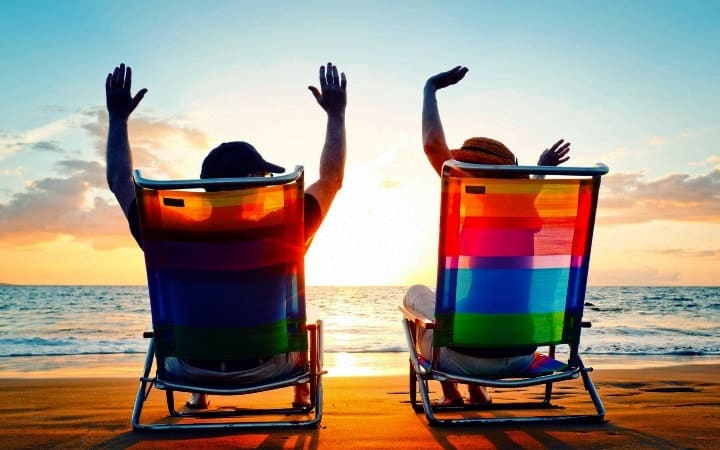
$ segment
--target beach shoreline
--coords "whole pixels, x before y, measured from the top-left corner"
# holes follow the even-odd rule
[[[150,433],[131,431],[130,417],[138,385],[137,377],[87,377],[15,379],[0,377],[0,412],[5,419],[0,425],[0,448],[174,448],[181,446],[196,448],[333,448],[362,449],[389,448],[405,449],[482,448],[576,448],[580,449],[621,448],[716,448],[720,425],[720,364],[690,364],[647,368],[597,369],[591,374],[607,410],[606,422],[598,424],[472,426],[460,428],[430,427],[422,413],[416,413],[408,405],[408,375],[360,376],[329,376],[324,378],[323,420],[319,429],[300,430],[296,429],[204,432],[199,433],[175,432]],[[557,384],[557,394],[553,403],[563,412],[592,409],[580,381]],[[162,392],[153,391],[143,414],[144,420],[154,423],[166,420],[167,413]],[[530,394],[529,389],[514,390],[492,389],[491,394],[496,402],[521,399]],[[263,394],[271,401],[287,403],[291,393],[282,390]],[[431,398],[439,397],[439,385],[431,383]],[[220,407],[226,399],[216,396],[214,402]]]
[[[0,378],[26,379],[59,378],[119,378],[140,376],[145,358],[145,354],[134,353],[130,354],[110,354],[0,357]],[[324,367],[329,377],[378,376],[395,376],[408,374],[408,352],[324,352]],[[720,356],[614,355],[584,355],[583,360],[586,366],[599,370],[658,368],[682,365],[707,365],[720,364]],[[558,355],[558,359],[562,359],[562,355]]]

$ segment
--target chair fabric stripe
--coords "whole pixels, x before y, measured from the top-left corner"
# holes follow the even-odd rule
[[[303,256],[305,248],[291,244],[281,237],[240,241],[197,242],[187,241],[144,241],[144,249],[149,254],[147,264],[153,269],[197,270],[201,271],[213,270],[222,271],[237,270],[241,271],[283,264],[291,264]]]
[[[138,204],[147,270],[155,342],[159,357],[174,356],[191,359],[225,360],[259,358],[291,351],[306,351],[308,344],[305,322],[303,195],[303,181],[301,176],[297,181],[283,185],[246,188],[240,190],[213,192],[138,189]]]
[[[443,177],[436,312],[436,325],[434,340],[435,346],[504,347],[567,343],[577,339],[582,312],[588,257],[588,240],[593,224],[595,179],[506,179],[474,177],[471,172],[464,171]]]
[[[516,256],[458,256],[445,258],[445,269],[533,269],[567,267],[578,267],[583,261],[581,257],[577,257],[565,254],[556,255]]]

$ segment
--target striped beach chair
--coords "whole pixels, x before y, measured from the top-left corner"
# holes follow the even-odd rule
[[[567,421],[604,421],[605,409],[589,375],[593,368],[585,367],[579,353],[581,329],[591,325],[582,320],[600,178],[609,170],[602,164],[587,168],[511,166],[487,166],[448,161],[443,167],[435,317],[431,319],[406,306],[402,306],[404,329],[410,351],[410,401],[416,411],[424,411],[430,424]],[[439,369],[438,349],[445,347],[459,349],[531,348],[548,346],[548,355],[536,353],[532,365],[519,373],[460,375]],[[492,405],[466,405],[474,413],[447,418],[450,408],[433,405],[429,399],[430,380],[477,384],[498,388],[522,388],[535,385],[546,385],[540,402],[499,402],[494,397]],[[509,407],[551,407],[552,383],[580,378],[595,407],[595,413],[557,415],[557,408],[537,415],[497,415]],[[417,341],[424,329],[433,329],[433,355],[420,355]],[[568,356],[566,361],[555,360],[556,350]],[[422,404],[416,402],[418,385]]]
[[[137,202],[147,273],[153,330],[145,333],[150,343],[132,416],[133,429],[164,429],[201,428],[318,426],[322,416],[322,322],[306,323],[304,275],[304,206],[303,167],[297,166],[293,172],[282,176],[203,180],[157,181],[143,178],[139,171],[134,172]],[[282,408],[247,407],[218,410],[196,411],[185,408],[178,412],[174,405],[174,392],[192,392],[223,396],[250,394],[294,386],[303,383],[311,383],[311,405]],[[232,372],[240,364],[290,354],[298,357],[300,364],[278,375],[270,375],[263,379],[206,379],[177,371],[172,367],[183,364]],[[141,413],[153,387],[165,391],[170,418],[140,424]],[[189,417],[203,418],[199,420],[181,420]]]

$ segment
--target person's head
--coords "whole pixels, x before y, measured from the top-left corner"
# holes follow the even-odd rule
[[[223,143],[209,152],[203,161],[200,178],[204,179],[215,178],[232,178],[258,176],[260,177],[275,173],[281,173],[286,170],[282,167],[265,161],[260,154],[253,146],[248,143],[239,141]]]
[[[451,150],[451,156],[456,160],[462,162],[476,164],[499,165],[518,165],[517,157],[502,143],[494,139],[483,137],[473,137],[465,141],[460,149]],[[510,175],[506,175],[507,178],[515,178],[515,176]],[[523,175],[518,177],[524,178],[527,176]]]

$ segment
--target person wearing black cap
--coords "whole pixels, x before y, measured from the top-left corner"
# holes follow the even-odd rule
[[[502,142],[486,137],[475,137],[467,139],[460,148],[451,150],[447,144],[440,118],[436,93],[440,89],[456,84],[464,78],[468,71],[467,67],[457,66],[452,69],[436,74],[428,79],[424,87],[422,118],[422,136],[425,155],[437,174],[441,176],[442,166],[446,161],[452,159],[469,163],[500,165],[518,165],[518,159]],[[493,349],[480,355],[462,349],[442,348],[440,354],[441,364],[457,373],[492,372],[525,368],[532,362],[535,348],[505,349]],[[429,287],[422,285],[414,285],[409,288],[403,300],[404,304],[430,318],[434,318],[435,308],[435,294]],[[540,154],[538,165],[556,166],[569,160],[570,143],[561,139]],[[461,405],[464,401],[455,382],[441,382],[443,397],[438,403],[445,405]],[[490,403],[491,399],[484,387],[470,384],[468,388],[470,403]],[[430,356],[432,349],[432,330],[428,330],[420,337],[420,352]],[[533,236],[528,236],[529,245],[533,244]]]
[[[324,145],[320,157],[319,179],[307,187],[305,193],[305,234],[306,250],[343,183],[346,153],[345,110],[347,101],[346,88],[347,83],[345,73],[339,73],[335,65],[329,63],[319,69],[320,88],[308,87],[318,103],[327,114],[327,125]],[[141,89],[133,96],[131,91],[132,69],[120,64],[106,79],[106,101],[109,123],[106,159],[108,183],[129,223],[130,231],[142,249],[142,244],[132,176],[132,159],[128,134],[128,118],[147,93],[147,89]],[[212,178],[265,176],[269,174],[285,172],[283,167],[266,161],[252,145],[246,142],[237,141],[223,143],[209,152],[202,165],[200,178]],[[293,405],[304,406],[309,404],[309,387],[305,385],[296,389]],[[194,408],[207,408],[207,396],[194,393],[187,405]]]

